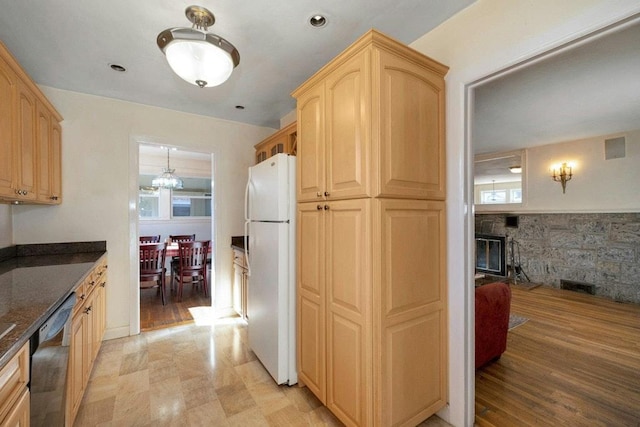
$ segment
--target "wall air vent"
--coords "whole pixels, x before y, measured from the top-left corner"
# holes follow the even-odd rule
[[[595,295],[596,291],[596,285],[584,282],[570,280],[560,279],[561,289],[563,289]]]
[[[612,138],[604,140],[605,154],[605,159],[607,160],[619,158],[624,158],[626,155],[626,144],[625,137],[623,136],[621,137]]]

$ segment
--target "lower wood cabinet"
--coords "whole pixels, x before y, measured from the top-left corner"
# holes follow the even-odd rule
[[[233,264],[234,274],[232,295],[233,301],[233,308],[243,319],[247,320],[247,305],[248,271],[245,259],[244,252],[233,248]]]
[[[77,301],[73,311],[68,372],[67,385],[66,416],[67,425],[72,426],[80,405],[93,368],[93,364],[100,348],[105,329],[106,310],[105,291],[107,280],[107,267],[105,257],[76,290]]]
[[[27,342],[19,351],[0,371],[0,426],[7,427],[28,426],[30,421],[30,404],[29,390],[27,387],[29,380],[29,342]]]
[[[298,366],[300,383],[306,385],[345,425],[362,426],[417,425],[446,404],[446,356],[445,231],[444,202],[394,199],[353,199],[315,203],[298,203],[298,233],[298,307]]]

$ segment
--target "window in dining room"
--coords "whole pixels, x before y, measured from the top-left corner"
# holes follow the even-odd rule
[[[164,189],[162,188],[158,189],[151,186],[152,175],[140,175],[139,180],[140,185],[139,192],[139,215],[140,219],[169,219],[179,217],[183,218],[188,217],[211,217],[211,180],[207,178],[183,178],[183,189],[177,190]]]

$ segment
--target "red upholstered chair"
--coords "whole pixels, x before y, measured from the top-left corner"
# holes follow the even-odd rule
[[[498,359],[506,349],[509,320],[511,296],[511,291],[509,285],[501,282],[497,282],[480,286],[475,289],[475,365],[476,369],[485,365],[490,362]]]

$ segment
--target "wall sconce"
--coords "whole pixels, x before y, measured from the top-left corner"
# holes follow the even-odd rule
[[[564,162],[559,165],[552,165],[552,179],[556,182],[560,182],[563,190],[563,194],[565,193],[567,181],[571,180],[572,176],[572,172],[573,164]]]

